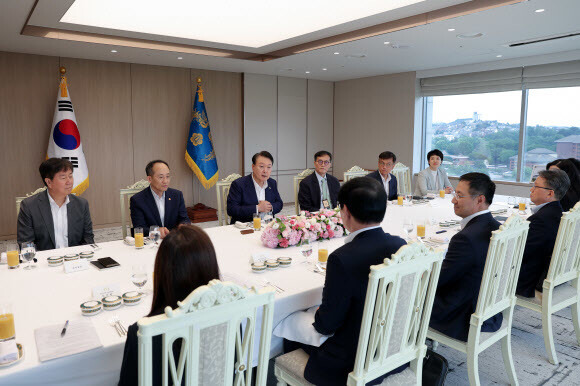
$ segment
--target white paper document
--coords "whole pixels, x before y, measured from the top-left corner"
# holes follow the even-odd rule
[[[65,335],[61,338],[61,332],[65,323],[42,327],[35,330],[35,337],[39,359],[42,362],[91,350],[95,348],[103,347],[95,328],[90,320],[75,319],[69,322]]]

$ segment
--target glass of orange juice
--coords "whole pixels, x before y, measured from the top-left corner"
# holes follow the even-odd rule
[[[526,205],[527,199],[523,198],[519,200],[519,213],[521,214],[525,214],[526,209]]]
[[[397,204],[400,206],[402,206],[404,202],[404,196],[402,195],[398,195],[397,200]]]
[[[439,194],[440,198],[445,198],[445,190],[439,190]]]
[[[20,264],[19,253],[19,247],[17,243],[11,242],[6,244],[6,248],[7,258],[7,262],[9,269],[14,269],[19,268]]]
[[[9,303],[0,303],[0,345],[2,345],[1,350],[3,354],[7,353],[7,355],[0,356],[0,364],[12,362],[19,358],[15,340],[15,334],[14,315],[12,311],[12,305]]]
[[[255,231],[257,231],[261,230],[261,218],[259,213],[254,213],[253,216],[253,227]]]
[[[417,221],[417,237],[424,238],[425,238],[426,228],[426,221],[424,220],[421,220]]]
[[[327,262],[328,258],[328,250],[326,246],[322,246],[324,245],[321,243],[319,243],[318,254],[318,262],[322,264],[321,265],[325,266]]]
[[[135,247],[138,249],[140,249],[144,247],[144,241],[143,228],[139,227],[135,227],[134,229]]]

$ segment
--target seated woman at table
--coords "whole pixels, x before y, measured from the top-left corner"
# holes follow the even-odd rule
[[[184,225],[170,232],[161,243],[155,259],[153,287],[153,297],[151,311],[147,316],[162,315],[166,306],[177,308],[177,302],[186,298],[192,291],[214,279],[219,279],[219,269],[214,248],[209,236],[200,228],[196,226]],[[122,365],[120,374],[119,385],[138,385],[138,351],[137,322],[129,326],[124,352]],[[153,338],[153,385],[161,384],[161,335]],[[174,348],[175,359],[179,357],[179,349],[176,344]]]
[[[577,160],[573,159],[560,159],[547,164],[547,170],[559,169],[565,171],[569,178],[571,183],[565,195],[560,200],[564,212],[565,211],[569,211],[580,199],[580,170],[577,166]]]
[[[427,157],[429,167],[419,172],[417,179],[414,195],[417,196],[424,196],[430,193],[439,193],[440,190],[444,190],[448,194],[452,193],[453,189],[446,172],[443,168],[440,167],[444,157],[442,151],[435,149],[428,152]]]

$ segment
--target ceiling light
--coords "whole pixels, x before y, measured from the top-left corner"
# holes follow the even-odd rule
[[[455,31],[455,28],[449,28],[448,31],[451,32]]]
[[[322,71],[327,71],[327,68],[322,68]]]
[[[184,58],[182,57],[177,57],[178,60],[182,60]]]
[[[365,58],[366,56],[366,54],[348,54],[344,56],[347,58],[359,58],[357,59]]]
[[[455,37],[462,39],[469,39],[478,38],[483,36],[483,33],[470,33],[466,34],[459,34]]]
[[[305,71],[306,74],[310,74],[310,71]]]
[[[497,58],[500,58],[504,55],[499,54],[501,55],[496,55]]]
[[[385,41],[384,44],[387,45],[391,43],[389,41]]]
[[[338,55],[341,53],[339,52],[334,52],[334,55]]]
[[[537,13],[541,13],[545,11],[545,9],[538,9],[534,11]]]
[[[112,52],[110,53],[117,53],[118,51],[114,49],[110,51]]]

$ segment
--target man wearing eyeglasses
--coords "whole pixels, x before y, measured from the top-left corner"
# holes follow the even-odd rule
[[[476,307],[492,231],[497,230],[501,224],[492,217],[488,208],[492,202],[495,191],[495,184],[488,176],[482,173],[468,173],[461,176],[452,200],[455,214],[461,217],[461,231],[452,237],[441,269],[430,322],[430,327],[458,340],[467,341],[470,324],[470,318]],[[500,313],[483,322],[481,332],[494,332],[500,328],[502,321],[502,314]]]
[[[315,172],[302,180],[299,186],[298,199],[301,211],[315,212],[321,209],[328,209],[335,208],[337,204],[338,193],[340,189],[340,184],[337,178],[327,173],[331,165],[332,160],[332,156],[330,152],[322,150],[317,152],[314,156],[314,162]]]
[[[556,239],[563,210],[559,200],[565,195],[570,185],[570,180],[567,174],[561,170],[540,171],[539,175],[530,190],[530,199],[537,206],[532,209],[533,215],[527,219],[530,223],[529,229],[516,291],[518,295],[529,297],[535,297],[535,288],[542,293],[542,285],[547,273]]]
[[[385,189],[389,200],[397,199],[397,180],[395,176],[391,173],[395,165],[396,161],[396,155],[390,151],[386,151],[379,154],[378,166],[378,170],[369,174],[367,176],[375,179],[380,182]]]

